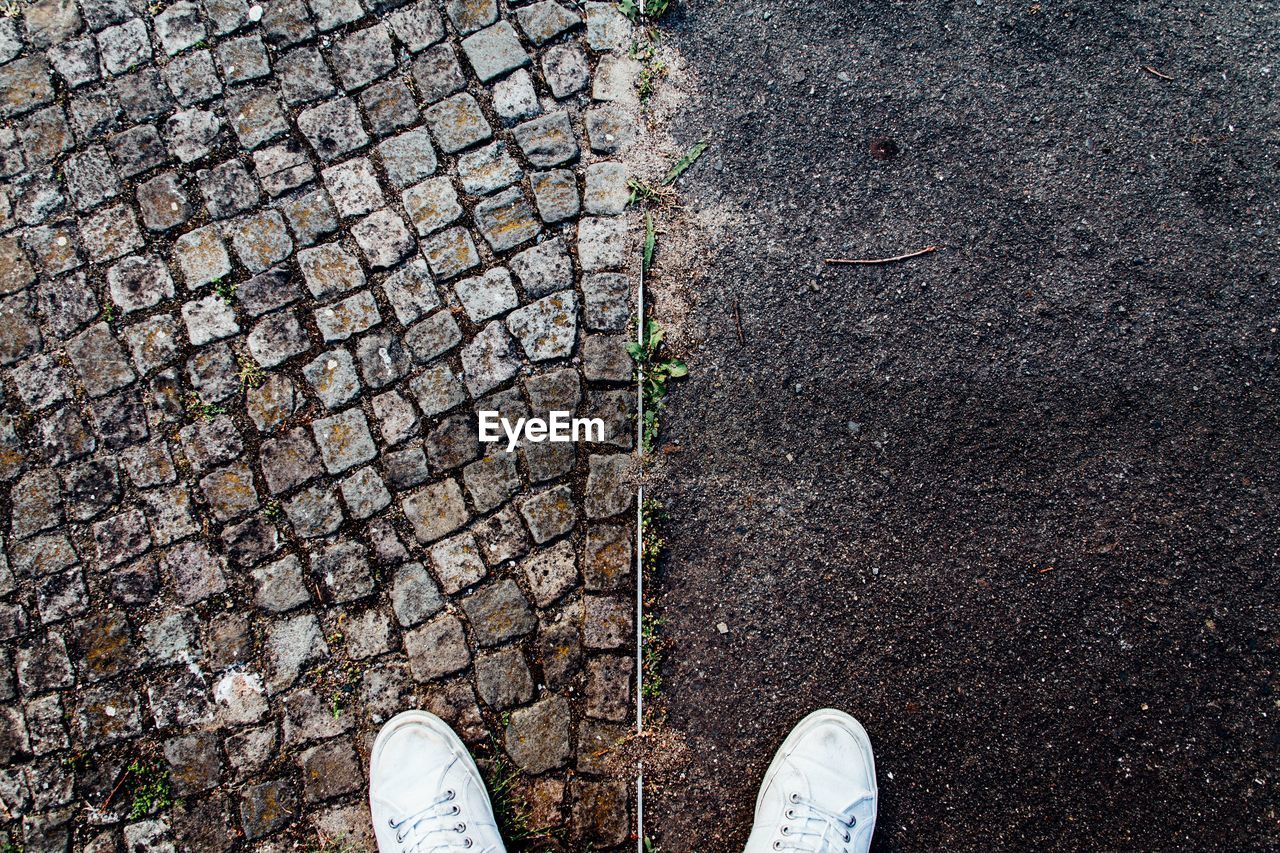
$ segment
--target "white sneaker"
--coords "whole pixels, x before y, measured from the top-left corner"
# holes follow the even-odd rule
[[[462,742],[446,723],[431,713],[416,710],[399,713],[385,724],[375,740],[370,760],[370,806],[379,853],[441,853],[466,850],[472,853],[505,853],[486,788],[475,763]]]
[[[836,709],[819,709],[798,724],[781,745],[765,775],[757,800],[754,825],[743,853],[767,853],[784,850],[812,853],[866,853],[869,849],[877,812],[877,789],[872,748],[865,730],[854,718]]]

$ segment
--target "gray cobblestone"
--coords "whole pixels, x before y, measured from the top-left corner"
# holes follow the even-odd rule
[[[421,117],[412,90],[404,80],[392,79],[371,86],[360,95],[360,103],[368,118],[373,135],[384,138],[397,130],[416,124]]]
[[[446,42],[431,48],[422,53],[415,61],[413,67],[413,75],[420,96],[428,103],[433,103],[464,88],[466,81],[456,55],[454,48]]]
[[[306,603],[311,599],[303,580],[302,564],[296,555],[290,555],[282,559],[254,570],[252,576],[257,589],[255,597],[255,605],[269,612],[283,612]]]
[[[374,269],[391,267],[412,253],[416,244],[400,216],[389,208],[383,208],[352,224],[351,233],[361,249],[367,263]]]
[[[226,97],[228,123],[244,148],[251,150],[288,132],[289,126],[280,107],[275,90],[265,89],[241,90]]]
[[[447,411],[465,401],[466,394],[462,383],[447,363],[441,363],[425,369],[411,380],[410,387],[423,414],[429,417]]]
[[[571,755],[570,736],[570,714],[567,702],[563,697],[553,695],[529,707],[513,711],[505,732],[505,745],[513,760],[528,773],[540,773],[561,766],[567,762]]]
[[[631,24],[614,3],[606,2],[587,2],[584,7],[587,32],[587,43],[592,50],[602,52],[626,49],[631,35]]]
[[[563,239],[555,237],[516,254],[509,260],[509,266],[525,293],[531,297],[542,297],[554,292],[571,288],[574,282],[574,272],[573,263]]]
[[[333,489],[317,485],[305,488],[284,503],[284,510],[297,535],[304,538],[314,538],[330,534],[337,530],[345,519]]]
[[[217,220],[254,208],[260,198],[259,186],[239,160],[229,160],[212,168],[198,171],[196,175],[209,214]]]
[[[445,32],[442,19],[435,3],[424,0],[417,1],[386,16],[388,24],[395,38],[411,52],[416,53],[437,42],[444,37]]]
[[[344,217],[363,215],[375,210],[383,204],[383,199],[376,174],[368,158],[358,157],[324,169],[322,174],[330,196],[340,214]]]
[[[353,408],[332,416],[315,421],[312,426],[326,469],[332,474],[340,473],[355,465],[368,461],[377,454],[363,411]]]
[[[292,140],[259,150],[254,153],[255,171],[264,190],[271,196],[277,196],[310,182],[314,177],[315,173],[300,144]]]
[[[492,652],[477,654],[475,661],[476,690],[482,701],[494,709],[499,711],[527,702],[533,698],[534,692],[532,677],[523,654],[516,646],[509,646]]]
[[[348,98],[341,98],[301,112],[298,118],[298,127],[307,138],[321,159],[332,160],[363,146],[369,141],[361,122],[356,103]]]
[[[166,231],[185,223],[192,215],[192,208],[176,174],[171,172],[159,175],[139,185],[136,192],[143,222],[148,229],[155,231]]]
[[[470,94],[462,93],[443,100],[426,110],[424,116],[436,145],[446,153],[454,153],[491,137],[491,129],[477,102]]]
[[[349,91],[360,88],[387,74],[394,68],[396,63],[387,27],[381,23],[372,27],[350,33],[336,40],[334,47],[328,51],[329,65],[336,69],[343,87]]]
[[[558,293],[538,300],[513,312],[508,316],[507,325],[520,342],[529,358],[535,361],[541,361],[568,356],[573,350],[576,333],[576,296],[572,293]]]
[[[445,614],[405,634],[404,641],[410,669],[415,679],[419,681],[433,680],[465,669],[471,663],[471,655],[466,643],[461,623],[453,616]]]
[[[345,502],[353,518],[368,518],[390,505],[391,496],[382,480],[372,467],[363,467],[342,481],[341,490]]]
[[[402,509],[414,528],[415,535],[421,542],[430,543],[461,527],[467,519],[467,513],[460,489],[454,480],[447,479],[441,482],[416,491],[402,500]]]
[[[375,300],[370,290],[362,290],[329,306],[316,309],[315,314],[316,324],[326,344],[345,340],[353,335],[378,325],[382,320]]]
[[[319,52],[309,47],[299,47],[281,56],[276,65],[276,75],[281,85],[282,95],[286,101],[292,104],[304,104],[333,95],[337,91],[331,75]]]
[[[583,651],[578,629],[572,620],[567,619],[543,628],[539,638],[538,647],[543,666],[543,671],[547,686],[553,689],[559,689],[572,683],[582,667]]]
[[[251,388],[246,391],[246,407],[248,414],[260,431],[266,432],[285,420],[294,412],[300,402],[294,385],[287,377],[274,375],[267,378],[263,385],[256,389]]]
[[[331,243],[298,252],[298,262],[310,294],[318,299],[324,299],[365,284],[365,276],[356,258],[337,243]]]
[[[569,542],[562,541],[552,546],[538,551],[524,560],[522,567],[527,581],[534,597],[534,603],[539,607],[546,607],[554,603],[578,584],[577,561],[573,546]]]
[[[293,253],[293,243],[282,217],[278,212],[270,210],[247,215],[235,220],[224,227],[239,260],[252,272],[264,272]]]
[[[185,303],[182,307],[181,312],[191,344],[198,346],[209,342],[238,334],[240,330],[233,308],[217,294],[210,295]]]
[[[520,124],[513,130],[516,140],[524,154],[535,167],[544,168],[556,166],[569,162],[577,156],[579,149],[568,115],[565,111],[558,111]]]
[[[220,279],[229,274],[231,270],[229,257],[216,226],[205,226],[183,235],[176,240],[174,246],[174,259],[183,276],[188,288],[193,289]]]
[[[419,362],[429,361],[446,352],[458,344],[461,339],[461,332],[455,320],[448,311],[438,311],[412,327],[405,335],[405,343]]]
[[[573,527],[576,520],[576,509],[571,489],[567,486],[559,486],[525,499],[521,505],[521,512],[535,542],[542,544],[567,532]]]
[[[373,398],[372,403],[375,416],[381,423],[381,437],[387,444],[393,446],[417,434],[418,418],[413,406],[398,393],[394,391],[390,391]]]
[[[536,45],[542,45],[581,22],[582,18],[554,0],[542,0],[516,11],[516,18],[521,28],[529,39]]]
[[[458,169],[464,192],[474,195],[489,194],[519,181],[523,178],[523,171],[509,152],[505,142],[496,142],[481,149],[461,155],[458,161]]]
[[[136,65],[150,60],[152,54],[151,47],[145,24],[139,17],[103,30],[97,36],[99,53],[104,70],[113,75],[119,75]]]
[[[500,75],[529,63],[529,57],[520,43],[514,28],[508,21],[500,21],[465,38],[462,43],[463,49],[473,69],[482,82],[487,82]]]
[[[477,227],[495,253],[514,248],[534,238],[541,231],[541,226],[530,205],[519,188],[512,187],[502,192],[485,199],[476,205],[473,213]]]
[[[444,601],[435,582],[420,563],[409,563],[396,570],[391,589],[391,604],[399,624],[407,628],[418,624],[440,611],[444,605]]]
[[[408,706],[435,710],[471,744],[489,743],[538,780],[520,780],[535,825],[583,847],[629,833],[625,802],[599,781],[611,771],[588,751],[630,712],[632,540],[627,454],[634,442],[631,366],[620,348],[632,309],[625,227],[626,171],[620,162],[577,163],[582,150],[619,150],[635,131],[619,108],[636,106],[629,23],[608,3],[581,10],[556,0],[502,4],[489,0],[178,0],[149,11],[128,0],[37,0],[0,25],[0,173],[0,310],[9,321],[0,349],[11,410],[0,416],[0,468],[11,519],[0,553],[0,748],[22,772],[0,774],[0,796],[29,849],[280,850],[312,831],[359,849],[369,844],[368,810],[358,797],[369,728]],[[518,419],[553,407],[604,418],[613,455],[580,453],[572,446],[529,442],[512,453],[476,440],[476,409]],[[178,805],[124,822],[105,812],[92,825],[76,802],[107,797],[119,754],[149,756],[168,768]],[[109,756],[101,769],[63,760],[73,748]],[[586,42],[618,52],[587,58]],[[576,769],[595,786],[568,783]]]
[[[519,371],[520,364],[515,356],[513,342],[504,325],[499,321],[492,321],[462,350],[461,357],[465,379],[468,389],[473,396],[479,396],[507,381]]]
[[[492,101],[495,112],[508,125],[538,116],[542,111],[531,77],[527,70],[521,69],[494,83]]]
[[[586,126],[589,143],[592,151],[603,154],[617,154],[629,146],[634,140],[636,131],[634,122],[625,111],[611,104],[605,104],[589,109],[586,114]]]
[[[398,450],[386,453],[383,457],[383,466],[389,483],[396,491],[402,491],[425,482],[430,477],[430,470],[425,452],[419,442]]]
[[[191,163],[203,158],[219,145],[223,137],[222,124],[217,115],[206,110],[195,108],[176,113],[167,120],[164,126],[164,135],[168,139],[171,151],[182,163]]]
[[[480,322],[508,311],[519,305],[519,298],[512,283],[511,274],[504,268],[499,267],[488,271],[484,275],[461,280],[455,283],[454,290],[472,322]]]
[[[206,102],[222,93],[223,89],[216,72],[211,52],[207,50],[199,50],[175,58],[166,65],[163,72],[166,85],[178,103],[185,107],[191,107]]]
[[[297,427],[279,436],[263,442],[260,453],[260,463],[268,491],[274,495],[289,491],[322,473],[319,455],[307,429]]]
[[[428,133],[424,128],[415,128],[388,139],[379,144],[377,149],[389,180],[398,187],[405,187],[434,173],[438,165],[433,146]]]
[[[590,81],[589,69],[586,54],[580,46],[574,43],[556,45],[547,49],[543,54],[542,61],[543,75],[555,98],[562,99],[587,88]]]
[[[205,36],[205,27],[199,15],[199,6],[189,0],[181,0],[167,8],[153,19],[156,34],[165,52],[170,55],[175,55],[201,41]]]
[[[273,367],[295,356],[306,352],[310,346],[309,339],[293,311],[282,311],[262,318],[254,326],[247,339],[249,349],[258,364],[263,367]]]
[[[464,34],[470,33],[495,22],[498,17],[498,5],[496,0],[446,0],[445,7],[447,15],[458,31]]]
[[[227,84],[241,83],[265,77],[270,74],[271,69],[269,60],[261,38],[255,34],[225,41],[218,45],[217,58]]]
[[[480,589],[462,603],[477,642],[482,647],[495,646],[532,632],[536,626],[536,620],[518,586],[512,580],[504,580]]]
[[[338,229],[337,214],[324,191],[314,190],[288,199],[281,206],[295,235],[298,245],[309,246]]]
[[[566,169],[558,169],[553,171],[535,173],[530,177],[530,182],[540,214],[547,223],[559,222],[577,216],[580,206],[577,183],[572,172]]]
[[[302,0],[281,0],[266,6],[260,23],[267,43],[280,47],[288,47],[310,38],[316,33]]]
[[[373,580],[363,546],[353,542],[342,542],[325,548],[311,555],[312,571],[327,590],[329,599],[339,602],[349,602],[365,596],[373,590]]]

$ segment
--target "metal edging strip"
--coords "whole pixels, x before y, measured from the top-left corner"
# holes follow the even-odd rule
[[[636,582],[636,736],[643,735],[643,589],[644,585],[643,538],[643,485],[637,485],[636,521],[637,525]],[[637,763],[636,793],[637,853],[645,853],[644,804],[644,785],[643,762],[641,758]],[[637,457],[644,458],[644,410],[643,375],[638,372],[637,393]],[[643,346],[645,325],[645,273],[642,249],[642,256],[637,297],[638,310],[637,331],[637,341]],[[646,0],[640,0],[640,10],[642,15],[646,13]]]
[[[636,700],[635,705],[637,735],[643,734],[643,605],[644,583],[643,512],[644,491],[643,485],[636,485],[636,598],[635,625],[636,638],[635,677]],[[637,764],[636,795],[637,853],[644,853],[644,837],[643,761]],[[644,416],[643,377],[638,371],[637,394],[637,439],[636,452],[637,458],[644,458]],[[643,343],[645,322],[644,301],[645,276],[642,261],[637,297],[638,312],[637,341]]]

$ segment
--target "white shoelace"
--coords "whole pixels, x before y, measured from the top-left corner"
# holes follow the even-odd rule
[[[873,799],[870,791],[856,798],[842,812],[834,812],[792,791],[788,798],[790,805],[783,814],[788,822],[784,824],[781,830],[783,838],[774,842],[773,849],[780,850],[802,851],[806,853],[848,853],[858,819],[852,812],[859,804]]]
[[[469,850],[472,846],[472,840],[465,836],[466,823],[459,819],[460,809],[458,805],[449,805],[456,797],[456,791],[447,790],[442,796],[421,810],[397,820],[393,818],[388,819],[388,824],[396,833],[396,842],[404,845],[400,853],[446,853],[450,851]]]

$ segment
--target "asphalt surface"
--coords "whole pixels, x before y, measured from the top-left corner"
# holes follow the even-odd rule
[[[840,706],[865,722],[876,748],[882,801],[874,850],[1280,849],[1279,573],[1276,560],[1280,290],[1277,286],[1278,6],[1254,3],[855,3],[695,2],[664,26],[700,83],[672,129],[679,140],[710,139],[713,146],[684,182],[683,197],[696,217],[741,217],[715,246],[683,327],[692,377],[671,396],[660,493],[670,513],[660,601],[672,647],[663,674],[669,729],[690,746],[689,766],[658,780],[648,802],[648,829],[667,851],[739,849],[748,834],[758,779],[789,727],[817,705]],[[879,268],[827,268],[822,257],[884,257],[934,244],[937,253]],[[874,137],[893,139],[896,158],[871,157]]]

